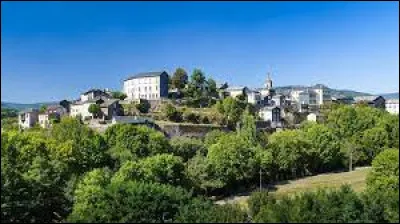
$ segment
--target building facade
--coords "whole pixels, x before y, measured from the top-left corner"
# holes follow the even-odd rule
[[[25,129],[33,127],[38,121],[39,110],[35,109],[30,109],[23,111],[18,114],[18,123],[20,128]]]
[[[399,99],[390,99],[386,100],[385,104],[386,110],[387,111],[392,114],[399,114]]]
[[[260,109],[258,114],[261,119],[261,120],[270,122],[272,128],[280,127],[282,126],[281,121],[281,108],[276,106],[267,106]]]
[[[136,75],[130,77],[124,80],[123,87],[123,91],[127,96],[127,100],[135,100],[139,99],[154,100],[159,100],[160,98],[164,98],[168,97],[168,74],[164,71],[162,72],[156,72],[140,73]]]

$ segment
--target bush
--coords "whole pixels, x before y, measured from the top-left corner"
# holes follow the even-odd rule
[[[204,115],[206,116],[204,116],[201,118],[201,122],[204,124],[209,124],[210,122],[209,118],[207,117],[209,116]]]
[[[185,162],[187,161],[196,155],[196,153],[201,153],[199,154],[206,155],[207,153],[207,149],[201,140],[193,138],[183,137],[175,137],[170,140],[170,143],[172,148],[172,152],[174,155],[182,157]]]
[[[195,123],[195,124],[199,123],[199,116],[195,114],[192,112],[188,112],[183,114],[183,118],[186,122]]]
[[[181,204],[186,204],[190,201],[191,195],[183,189],[170,186],[153,183],[144,183],[132,181],[124,182],[111,182],[110,184],[103,186],[95,184],[80,187],[76,192],[76,201],[71,214],[68,219],[68,222],[103,222],[108,223],[113,222],[154,223],[161,223],[171,220],[176,215]]]
[[[270,203],[275,203],[275,198],[269,195],[268,191],[263,191],[259,192],[256,192],[252,193],[248,200],[248,202],[249,212],[251,217],[255,217],[260,211],[261,207],[268,205]]]
[[[168,104],[163,105],[162,109],[162,113],[167,119],[171,121],[178,122],[182,121],[182,113],[179,111],[172,105],[168,103]]]
[[[140,111],[140,113],[148,113],[151,106],[149,102],[146,100],[141,100],[140,103],[135,105],[136,109]]]
[[[126,181],[131,180],[151,182],[156,182],[166,184],[177,185],[181,185],[185,184],[184,165],[181,158],[170,154],[161,154],[142,159],[138,161],[129,161],[124,164],[115,175],[113,179],[115,181]]]

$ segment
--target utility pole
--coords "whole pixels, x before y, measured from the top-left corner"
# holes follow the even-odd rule
[[[262,170],[260,166],[259,174],[260,176],[259,175],[259,179],[260,183],[259,181],[260,193],[262,190]]]
[[[352,154],[353,148],[352,150],[352,145],[350,145],[350,152],[349,167],[349,171],[352,171]]]

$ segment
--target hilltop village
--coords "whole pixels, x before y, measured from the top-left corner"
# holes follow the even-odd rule
[[[123,82],[122,91],[111,91],[107,89],[91,89],[80,94],[79,99],[69,101],[63,100],[58,104],[44,107],[39,110],[31,109],[20,112],[18,118],[19,128],[24,129],[40,125],[43,128],[49,128],[53,122],[57,122],[61,117],[66,116],[78,117],[92,127],[103,130],[111,124],[120,123],[145,124],[151,125],[156,123],[161,125],[176,124],[216,128],[234,128],[242,113],[247,109],[253,113],[257,120],[257,128],[271,130],[295,127],[305,120],[316,121],[323,119],[322,111],[328,109],[334,103],[352,104],[365,103],[373,107],[385,109],[391,113],[398,114],[398,100],[386,100],[381,96],[369,96],[349,97],[333,95],[326,86],[320,84],[303,88],[294,88],[285,92],[279,92],[274,89],[271,73],[267,74],[263,87],[252,89],[245,86],[231,86],[227,83],[218,84],[211,78],[207,79],[201,70],[195,69],[190,79],[184,69],[178,68],[171,77],[166,71],[140,73],[126,78]]]

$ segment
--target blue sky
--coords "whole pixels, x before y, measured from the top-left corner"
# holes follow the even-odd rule
[[[272,68],[274,84],[280,86],[293,84],[308,85],[322,83],[334,88],[349,89],[374,93],[397,92],[399,87],[399,2],[168,2],[1,2],[1,100],[27,103],[77,98],[81,92],[93,87],[117,89],[122,89],[122,79],[137,72],[165,70],[171,74],[180,65],[190,73],[196,68],[202,69],[207,76],[211,76],[218,81],[227,81],[232,85],[246,85],[250,87],[260,87],[265,80],[267,71]]]

